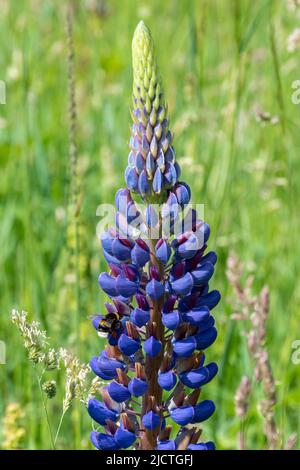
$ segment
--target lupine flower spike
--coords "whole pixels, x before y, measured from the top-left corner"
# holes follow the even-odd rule
[[[125,173],[126,188],[119,190],[116,195],[116,226],[103,234],[101,239],[104,256],[109,266],[109,273],[99,274],[99,285],[111,300],[105,306],[106,312],[95,316],[92,323],[101,335],[107,337],[107,346],[90,363],[93,372],[108,384],[100,390],[101,400],[92,397],[88,404],[88,412],[100,428],[92,432],[91,441],[96,448],[102,450],[126,449],[132,447],[145,450],[214,450],[213,442],[199,442],[201,431],[198,426],[215,412],[215,405],[209,398],[199,401],[200,389],[214,378],[218,369],[214,362],[206,363],[204,352],[216,339],[217,333],[211,311],[220,301],[219,291],[209,291],[209,281],[213,274],[217,257],[214,252],[205,253],[210,227],[200,219],[194,209],[185,210],[192,196],[189,186],[180,180],[180,169],[175,157],[166,104],[150,31],[141,21],[135,31],[132,45],[133,61],[133,121],[128,164]],[[172,422],[180,426],[177,434],[172,433]]]

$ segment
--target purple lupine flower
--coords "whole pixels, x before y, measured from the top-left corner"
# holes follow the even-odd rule
[[[174,450],[178,449],[199,450],[213,450],[213,442],[199,442],[201,431],[198,426],[215,412],[215,404],[205,397],[199,401],[200,389],[214,378],[219,368],[214,362],[206,362],[203,351],[213,344],[217,336],[212,310],[220,300],[219,291],[209,291],[209,282],[214,273],[217,257],[214,252],[206,252],[210,229],[193,208],[185,209],[191,198],[191,188],[180,180],[180,169],[175,157],[164,95],[154,53],[153,42],[148,28],[141,21],[135,32],[133,42],[133,64],[134,76],[133,99],[133,123],[128,166],[124,174],[127,188],[118,190],[115,198],[116,212],[116,227],[106,231],[101,238],[104,256],[109,266],[109,272],[99,274],[99,285],[111,301],[105,304],[106,312],[94,316],[93,324],[101,336],[106,336],[108,344],[90,363],[93,372],[108,384],[99,390],[101,399],[90,398],[87,411],[101,429],[91,432],[91,441],[96,448],[102,450],[126,449],[133,446],[140,449]],[[181,427],[175,436],[171,431],[174,423]],[[141,198],[146,205],[144,210],[140,204]]]

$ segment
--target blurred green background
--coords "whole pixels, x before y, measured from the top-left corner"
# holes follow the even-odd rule
[[[278,400],[276,414],[284,436],[300,431],[300,367],[291,363],[292,342],[300,337],[299,233],[300,229],[299,211],[300,143],[299,107],[291,102],[292,82],[300,78],[300,50],[288,50],[287,39],[300,22],[300,10],[293,7],[293,1],[247,0],[121,0],[84,0],[75,2],[74,37],[78,118],[78,164],[82,201],[80,217],[80,310],[77,318],[71,236],[66,217],[70,179],[68,150],[69,140],[65,1],[61,0],[2,0],[0,19],[0,79],[6,82],[6,105],[0,105],[0,339],[7,344],[7,364],[0,366],[0,434],[7,403],[18,402],[25,414],[22,425],[26,431],[22,445],[26,448],[50,448],[50,443],[38,389],[19,334],[10,323],[11,308],[24,309],[46,329],[54,346],[64,346],[79,352],[83,362],[99,352],[99,342],[90,325],[89,315],[102,310],[104,298],[97,284],[97,276],[105,267],[96,233],[96,208],[100,203],[113,201],[115,191],[122,185],[128,150],[131,95],[131,38],[136,25],[142,18],[152,30],[168,102],[176,152],[184,179],[192,188],[194,202],[205,203],[205,217],[211,227],[210,246],[220,257],[213,285],[222,292],[223,300],[215,312],[219,336],[207,356],[220,364],[220,374],[203,392],[203,397],[216,399],[217,413],[204,426],[205,440],[215,439],[218,449],[235,449],[239,424],[234,408],[234,394],[243,374],[252,372],[240,326],[229,319],[234,310],[233,294],[225,275],[227,254],[233,249],[253,274],[255,290],[268,283],[271,293],[271,309],[268,324],[268,348],[277,382]],[[58,443],[59,448],[89,448],[90,419],[82,406],[80,435],[74,430],[72,413],[66,417]],[[255,403],[261,391],[257,388],[246,424],[249,448],[258,449],[264,446],[263,422]],[[56,426],[59,419],[62,389],[49,406],[49,412]]]

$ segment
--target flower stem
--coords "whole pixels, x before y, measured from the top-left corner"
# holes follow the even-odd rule
[[[142,417],[147,411],[150,397],[154,397],[156,404],[160,407],[162,400],[162,390],[157,380],[158,376],[158,372],[161,364],[164,353],[164,346],[165,342],[164,333],[164,327],[162,323],[161,314],[164,300],[164,297],[153,302],[153,309],[151,309],[151,323],[156,325],[156,337],[162,344],[161,353],[154,357],[148,355],[146,356],[145,369],[148,385],[148,389],[146,393],[143,397],[142,412]],[[154,450],[156,447],[157,436],[160,429],[154,430],[146,430],[142,435],[140,442],[140,448],[143,450]],[[155,245],[157,240],[153,240],[149,235],[151,256],[150,261],[150,267],[153,266],[157,267],[161,277],[163,280],[164,269],[163,265],[156,257],[153,253],[155,252]],[[147,339],[151,334],[151,327],[148,323],[147,328]]]

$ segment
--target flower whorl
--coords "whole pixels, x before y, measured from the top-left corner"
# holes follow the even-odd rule
[[[133,98],[133,123],[128,164],[125,174],[127,188],[119,190],[116,195],[116,226],[103,234],[101,241],[104,255],[111,272],[99,274],[99,284],[111,301],[105,305],[107,313],[94,316],[93,323],[96,329],[107,336],[108,346],[91,360],[91,367],[95,374],[109,383],[99,391],[103,401],[91,398],[88,404],[88,413],[106,432],[92,431],[91,440],[96,448],[104,450],[122,449],[134,446],[144,449],[173,450],[177,449],[208,450],[215,448],[212,442],[198,443],[201,432],[198,425],[214,413],[215,407],[211,400],[198,401],[201,387],[213,379],[218,369],[214,362],[206,363],[203,351],[215,341],[217,334],[211,310],[219,303],[220,295],[217,290],[209,291],[209,284],[217,258],[214,252],[205,253],[210,231],[208,225],[200,219],[195,209],[183,210],[190,201],[191,193],[188,184],[178,181],[181,172],[175,158],[161,81],[154,52],[153,40],[147,27],[141,22],[136,29],[133,40],[133,69],[134,75]],[[167,424],[167,418],[179,425],[180,429],[176,436],[171,436],[171,426]],[[144,209],[139,205],[140,198],[146,205]]]
[[[162,83],[156,61],[153,41],[149,29],[141,21],[135,30],[132,46],[133,68],[133,107],[132,116],[133,120],[132,133],[130,141],[130,152],[128,158],[128,164],[125,174],[126,185],[129,189],[140,194],[147,201],[154,200],[158,203],[166,193],[166,189],[173,187],[180,175],[180,170],[175,158],[175,154],[171,145],[172,137],[169,127],[167,108],[164,97]]]

